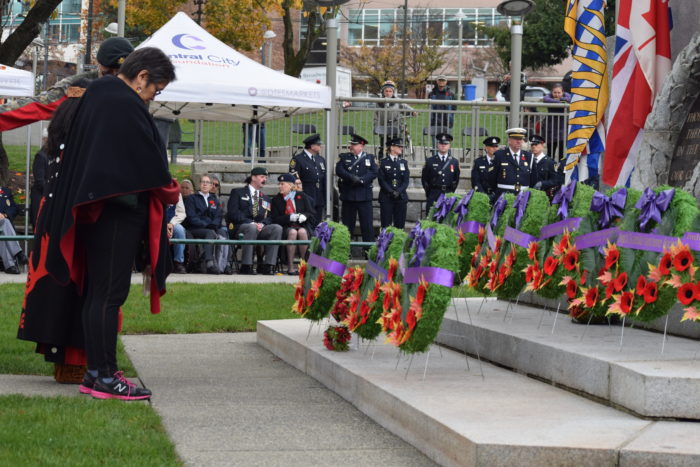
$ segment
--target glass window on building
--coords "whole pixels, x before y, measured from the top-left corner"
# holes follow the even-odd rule
[[[349,11],[348,24],[348,45],[353,46],[360,46],[362,43],[363,21],[363,10],[358,9],[354,9]]]
[[[366,45],[378,45],[379,33],[379,10],[365,10],[364,15],[364,20],[363,43]]]
[[[383,39],[391,38],[394,30],[396,32],[396,10],[392,9],[381,9],[379,29],[380,38]],[[401,18],[402,21],[402,16],[400,12]]]
[[[443,39],[444,9],[430,9],[428,19],[428,39]]]

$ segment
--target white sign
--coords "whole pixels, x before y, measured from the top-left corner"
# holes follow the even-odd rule
[[[336,97],[352,97],[352,75],[351,70],[343,67],[336,67]],[[300,77],[301,80],[318,84],[325,85],[326,83],[326,67],[307,67],[302,70]]]

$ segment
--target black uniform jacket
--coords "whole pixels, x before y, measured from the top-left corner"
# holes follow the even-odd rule
[[[207,228],[216,230],[220,228],[222,224],[224,213],[219,200],[214,194],[210,193],[206,201],[204,197],[198,192],[187,197],[184,201],[186,212],[186,217],[184,222],[184,226],[189,229],[203,229]]]
[[[445,192],[454,192],[458,185],[460,173],[459,162],[455,158],[448,156],[447,162],[442,162],[440,156],[437,154],[427,159],[422,171],[421,179],[422,185],[426,193],[432,190],[439,190]]]
[[[266,225],[271,223],[271,198],[260,191],[258,203],[258,211],[256,216],[253,216],[253,202],[250,190],[249,185],[232,190],[229,197],[227,209],[227,218],[229,230],[236,232],[238,227],[243,224],[254,223],[261,223]]]
[[[408,201],[408,197],[406,191],[409,185],[410,177],[410,172],[408,164],[405,159],[398,157],[392,163],[391,156],[386,156],[379,162],[378,177],[378,182],[380,187],[379,198],[379,202],[387,200],[395,200],[391,195],[392,191],[397,191],[400,195],[399,200],[404,201]]]
[[[310,232],[312,226],[316,225],[316,213],[311,198],[303,192],[296,192],[293,199],[296,213],[305,215],[307,219],[304,223],[292,222],[289,214],[285,214],[286,202],[283,196],[279,193],[272,198],[271,220],[273,224],[278,224],[286,228],[295,225],[300,225],[305,228]]]
[[[471,184],[475,191],[488,194],[490,195],[495,192],[496,172],[495,158],[492,158],[491,162],[489,163],[487,156],[481,156],[474,161],[471,173]]]
[[[317,208],[325,206],[326,194],[326,161],[322,156],[318,155],[313,156],[313,162],[305,150],[295,155],[294,155],[289,165],[289,172],[297,175],[302,182],[304,192],[313,199]]]
[[[496,188],[498,192],[511,192],[518,191],[519,188],[525,188],[530,186],[531,176],[531,172],[532,154],[527,151],[521,150],[518,159],[517,164],[508,148],[499,150],[494,154],[496,177]],[[503,188],[503,186],[513,186],[517,188]],[[504,185],[500,187],[497,185]]]
[[[370,201],[373,199],[372,188],[372,182],[377,176],[377,164],[376,166],[374,155],[363,152],[356,158],[352,153],[348,152],[339,154],[335,170],[336,174],[339,178],[339,185],[340,199],[344,201]],[[361,183],[354,183],[352,179],[353,174],[361,179]]]

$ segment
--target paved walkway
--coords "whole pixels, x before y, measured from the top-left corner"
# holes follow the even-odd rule
[[[311,465],[356,466],[425,466],[434,464],[414,448],[378,425],[354,407],[310,377],[288,365],[257,344],[255,333],[122,336],[122,341],[143,383],[155,392],[151,404],[160,415],[181,459],[188,465],[303,466]],[[77,395],[77,386],[56,384],[51,377],[11,375],[0,375],[0,394],[20,393],[27,395]],[[294,282],[295,278],[287,276],[212,276],[189,274],[171,277],[171,282]],[[23,282],[22,276],[10,276],[0,272],[0,282]],[[139,282],[140,276],[134,275],[133,282]]]

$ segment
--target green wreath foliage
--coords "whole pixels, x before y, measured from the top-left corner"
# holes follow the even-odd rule
[[[479,244],[479,235],[474,233],[461,234],[459,242],[459,260],[460,266],[459,273],[455,277],[455,284],[461,284],[471,267],[471,263],[472,255]],[[468,212],[461,222],[475,221],[485,226],[490,220],[491,207],[489,197],[484,193],[474,191],[468,205]],[[455,211],[458,201],[452,211],[448,216],[450,223],[453,227],[457,228],[458,215]]]
[[[333,231],[330,239],[327,243],[325,249],[321,250],[319,238],[314,237],[311,242],[309,251],[318,255],[343,264],[347,264],[350,253],[350,235],[346,226],[337,222],[328,221],[327,224]],[[336,293],[341,286],[342,277],[326,272],[323,282],[321,286],[319,295],[302,317],[317,322],[327,317],[334,304],[336,297]],[[313,281],[317,279],[321,270],[315,267],[308,265],[304,280],[304,293],[308,292]]]
[[[577,183],[572,201],[569,206],[568,213],[568,218],[581,218],[582,220],[578,230],[573,230],[569,232],[569,238],[572,244],[575,238],[585,232],[586,227],[583,228],[584,220],[593,214],[597,224],[598,218],[597,214],[590,211],[591,200],[596,191],[591,187],[582,183]],[[565,291],[565,286],[560,285],[564,276],[572,275],[573,271],[569,271],[564,268],[562,264],[559,264],[552,275],[549,277],[549,281],[535,292],[542,297],[550,299],[558,299]],[[538,257],[540,261],[540,265],[544,265],[545,259],[552,254],[553,246],[561,242],[564,235],[560,234],[540,241],[538,247]],[[555,215],[560,205],[552,205],[549,214],[551,217],[553,211],[556,220],[547,223],[552,223],[561,220]]]
[[[516,257],[512,267],[512,271],[510,275],[497,290],[497,295],[499,299],[511,300],[516,298],[522,291],[526,284],[525,271],[529,261],[527,249],[510,242],[504,242],[502,246],[503,253],[500,256],[499,267],[506,259],[512,249],[515,249]],[[541,229],[548,217],[548,210],[549,200],[546,194],[539,190],[531,190],[527,208],[518,226],[514,225],[514,211],[513,218],[509,225],[527,234],[538,237]]]
[[[399,346],[401,350],[407,353],[425,352],[434,340],[438,333],[446,310],[451,301],[451,288],[435,284],[430,284],[425,294],[423,304],[423,314],[408,340]],[[435,233],[422,261],[421,266],[435,267],[449,270],[456,274],[459,270],[459,262],[457,257],[454,253],[457,248],[457,236],[455,230],[448,226],[429,221],[421,221],[422,229],[435,228]],[[402,309],[404,317],[410,306],[410,298],[415,296],[419,284],[403,284],[401,296]],[[411,259],[416,250],[410,248],[405,256],[407,262]],[[410,246],[410,241],[405,243]]]
[[[381,332],[382,328],[378,321],[382,313],[382,305],[384,297],[384,293],[380,291],[378,298],[371,310],[366,321],[358,326],[352,331],[364,339],[374,340]],[[393,227],[387,227],[386,231],[393,234],[392,239],[384,255],[383,259],[379,265],[386,270],[388,267],[390,259],[399,259],[403,251],[408,235],[404,230]],[[362,300],[366,300],[373,291],[375,286],[378,281],[366,273],[363,279],[360,296]],[[369,258],[376,263],[378,249],[376,242],[369,250]]]

